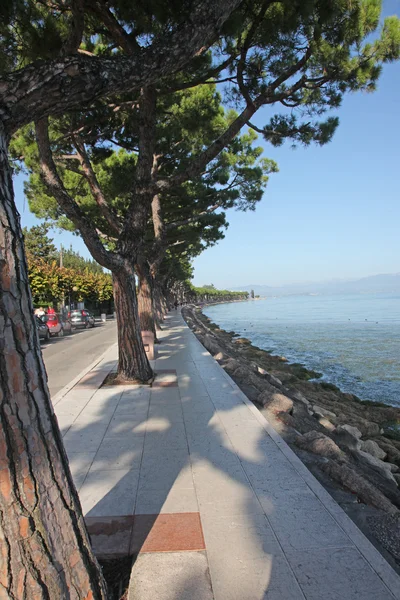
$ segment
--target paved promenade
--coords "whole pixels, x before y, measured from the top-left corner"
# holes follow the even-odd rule
[[[132,574],[128,600],[387,600],[400,599],[400,579],[342,510],[197,340],[184,323],[179,313],[168,316],[155,363],[156,379],[152,388],[141,386],[98,388],[107,373],[116,367],[116,347],[111,348],[97,365],[64,395],[55,398],[55,408],[95,551],[102,556],[138,554]]]

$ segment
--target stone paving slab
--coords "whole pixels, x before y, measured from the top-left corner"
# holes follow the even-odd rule
[[[58,400],[55,409],[61,425],[73,475],[96,553],[100,556],[120,556],[127,553],[138,554],[132,574],[128,600],[400,600],[400,580],[397,575],[247,398],[192,334],[178,312],[168,317],[153,366],[158,375],[152,388],[140,385],[96,387],[115,366],[116,348],[111,349],[99,363]]]
[[[163,553],[141,554],[134,565],[130,584],[129,595],[129,600],[142,600],[146,598],[154,600],[213,600],[214,598],[208,573],[207,555],[203,552],[178,552],[176,553]]]

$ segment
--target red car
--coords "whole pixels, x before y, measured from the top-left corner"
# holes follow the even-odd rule
[[[42,321],[48,326],[51,336],[55,336],[62,337],[66,333],[72,333],[72,325],[71,321],[67,319],[65,320],[59,315],[55,313],[51,314],[47,314],[41,317]]]

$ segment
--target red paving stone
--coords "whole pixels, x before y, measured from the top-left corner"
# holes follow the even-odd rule
[[[205,549],[205,545],[199,513],[175,513],[171,514],[151,515],[135,515],[130,553],[139,553],[184,551],[196,551]]]
[[[197,551],[206,549],[199,513],[171,513],[169,514],[138,515],[101,517],[86,517],[85,521],[91,540],[94,553],[99,557],[117,557],[122,555],[143,553],[183,551]]]

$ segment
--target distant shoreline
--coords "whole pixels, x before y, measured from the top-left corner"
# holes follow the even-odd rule
[[[346,392],[354,394],[366,401],[382,402],[391,406],[400,407],[400,305],[394,296],[381,298],[375,295],[371,297],[338,296],[303,296],[265,299],[259,304],[222,308],[204,307],[206,314],[226,328],[236,330],[240,335],[249,336],[251,341],[272,353],[285,355],[290,361],[304,364],[307,368],[321,372],[324,381],[334,384]]]

